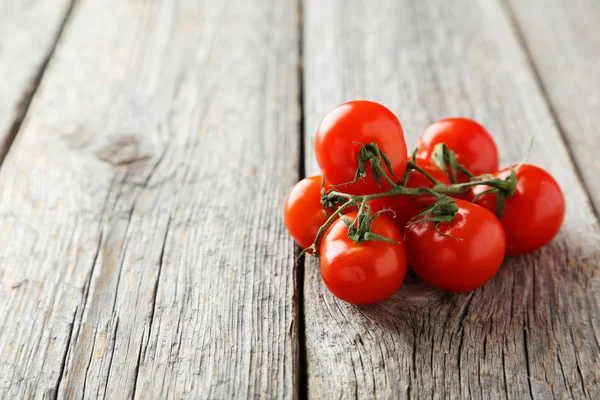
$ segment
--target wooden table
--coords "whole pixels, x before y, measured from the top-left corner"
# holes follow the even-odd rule
[[[595,0],[437,0],[305,0],[159,1],[125,0],[0,0],[0,131],[3,161],[0,172],[0,398],[366,398],[600,398],[600,155],[600,4]],[[498,275],[485,287],[468,294],[451,295],[411,280],[390,300],[375,306],[357,307],[336,300],[322,284],[318,264],[309,258],[295,265],[297,250],[282,223],[282,200],[300,177],[318,173],[312,150],[312,135],[322,115],[341,102],[357,98],[377,100],[391,108],[402,120],[411,148],[426,125],[445,116],[470,116],[488,127],[500,147],[503,166],[521,160],[532,137],[536,140],[528,161],[545,167],[561,182],[569,208],[562,232],[550,245],[532,254],[507,259]]]

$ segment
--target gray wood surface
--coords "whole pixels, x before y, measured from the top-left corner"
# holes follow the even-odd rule
[[[294,246],[283,225],[281,209],[284,196],[298,178],[299,95],[297,3],[293,0],[215,2],[185,0],[161,2],[129,0],[94,1],[82,0],[76,6],[14,144],[0,171],[0,398],[217,398],[294,397],[298,388],[297,298],[294,265]]]
[[[362,97],[381,102],[396,112],[404,126],[410,146],[414,146],[421,131],[434,120],[450,116],[470,116],[487,126],[500,147],[502,166],[522,160],[532,136],[536,139],[529,161],[547,168],[563,186],[569,207],[562,232],[550,245],[532,254],[507,259],[497,276],[486,286],[470,294],[449,295],[410,279],[392,299],[376,306],[356,307],[336,300],[323,285],[317,263],[307,261],[304,286],[308,391],[310,398],[525,398],[600,398],[600,276],[599,271],[600,241],[598,223],[576,174],[566,148],[505,6],[498,1],[483,0],[466,2],[405,0],[304,2],[306,175],[318,173],[312,150],[312,135],[319,121],[328,110],[345,101]],[[572,141],[585,138],[580,131],[566,130]],[[541,18],[545,7],[529,8]],[[598,121],[594,113],[589,112],[589,121]]]
[[[600,3],[595,0],[540,0],[524,1],[510,0],[510,9],[518,25],[521,36],[541,80],[541,84],[550,99],[551,111],[556,114],[559,126],[568,144],[597,211],[600,211],[600,184],[598,178],[600,167],[600,121],[599,117],[600,113]]]
[[[16,135],[0,173],[0,398],[306,398],[600,398],[600,230],[585,189],[600,210],[599,166],[595,152],[600,145],[598,81],[600,7],[593,0],[481,0],[460,2],[408,0],[262,0],[202,1],[75,0],[28,1],[0,2],[0,160]],[[423,129],[436,119],[454,115],[473,117],[489,128],[501,149],[502,165],[522,160],[531,137],[536,138],[529,161],[547,168],[566,190],[568,217],[558,239],[537,253],[508,259],[495,279],[474,293],[452,295],[430,288],[411,276],[393,299],[375,306],[355,307],[336,300],[322,284],[318,264],[309,258],[296,269],[294,245],[283,227],[280,205],[302,170],[308,175],[317,173],[311,138],[320,119],[333,106],[359,97],[379,101],[398,113],[412,148]],[[299,144],[300,126],[304,126],[304,161]]]
[[[0,145],[0,161],[4,155],[18,129],[20,123],[35,90],[48,58],[50,57],[57,38],[69,13],[71,4],[71,0],[32,0],[28,1],[0,1]]]

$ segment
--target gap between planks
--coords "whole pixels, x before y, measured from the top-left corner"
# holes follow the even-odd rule
[[[308,372],[306,350],[307,342],[306,344],[304,297],[305,267],[305,260],[307,256],[304,255],[296,261],[296,283],[298,296],[296,305],[297,309],[298,327],[298,376],[297,378],[298,386],[296,394],[300,400],[304,400],[308,398]],[[304,19],[303,0],[297,0],[298,48],[298,102],[299,112],[298,143],[299,149],[298,158],[298,180],[304,179],[306,173],[305,164],[305,130],[304,107],[304,61],[303,57],[304,35]],[[300,250],[298,247],[298,255]]]
[[[71,0],[50,47],[32,80],[29,88],[23,94],[17,106],[17,113],[14,120],[7,133],[5,138],[0,147],[0,169],[11,147],[14,142],[22,124],[27,114],[35,94],[40,85],[45,72],[59,42],[75,6],[75,3],[79,0]]]
[[[567,138],[567,131],[557,111],[553,101],[549,94],[548,89],[537,65],[520,23],[517,19],[512,5],[506,0],[500,2],[506,13],[521,47],[526,57],[528,66],[531,71],[538,88],[546,103],[551,117],[566,149],[578,181],[584,190],[591,208],[598,222],[600,222],[600,211],[593,200],[591,191],[587,183],[582,177],[582,166],[575,156],[575,152]]]

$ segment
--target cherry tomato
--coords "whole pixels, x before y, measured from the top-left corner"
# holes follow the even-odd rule
[[[406,250],[402,240],[402,235],[391,220],[384,215],[380,216],[372,221],[371,231],[397,242],[397,244],[373,240],[357,243],[348,238],[348,229],[344,222],[340,219],[333,224],[322,239],[320,249],[322,277],[328,289],[340,299],[353,304],[372,304],[383,300],[393,295],[403,282],[407,270]],[[352,221],[356,216],[356,212],[346,214]]]
[[[564,196],[558,184],[550,174],[541,168],[530,165],[523,165],[516,171],[517,183],[516,193],[505,200],[505,206],[500,221],[506,233],[507,255],[516,255],[531,252],[543,246],[552,240],[560,230],[565,214],[565,201]],[[496,194],[486,194],[475,200],[475,203],[485,207],[495,213],[496,209]],[[488,189],[488,186],[477,186],[471,189],[472,197]],[[504,179],[510,175],[510,167],[494,174],[498,178]]]
[[[302,249],[309,247],[313,242],[320,227],[326,222],[327,218],[323,212],[320,201],[321,199],[321,192],[322,176],[311,176],[302,180],[295,185],[287,197],[284,204],[284,220],[287,228],[290,234]],[[328,184],[326,181],[326,190],[328,190]]]
[[[366,177],[360,179],[353,184],[341,185],[353,181],[359,164],[357,158],[362,146],[372,143],[376,143],[381,151],[389,158],[393,174],[400,178],[406,169],[407,151],[403,130],[397,117],[389,110],[380,104],[368,101],[353,101],[341,105],[329,112],[322,121],[317,130],[315,140],[315,153],[317,161],[327,180],[339,190],[353,194],[366,194],[386,191],[379,187],[373,176],[370,163],[366,163]],[[383,188],[389,188],[388,184],[382,179]],[[386,174],[391,177],[384,163],[383,165]]]
[[[487,282],[495,275],[502,263],[506,246],[505,236],[502,226],[494,215],[487,209],[465,201],[456,199],[459,209],[453,221],[447,223],[443,222],[439,223],[437,229],[444,234],[453,236],[445,236],[437,232],[433,222],[421,222],[406,228],[405,235],[405,242],[408,253],[408,262],[413,270],[422,280],[431,285],[450,292],[461,292],[474,290]]]
[[[433,154],[435,146],[444,142],[450,149],[454,151],[458,162],[464,166],[475,175],[491,173],[499,169],[499,161],[497,148],[492,138],[485,128],[473,120],[462,118],[446,118],[438,121],[429,126],[421,135],[418,145],[419,150],[418,157],[430,160]],[[459,181],[469,181],[467,176],[459,172]]]
[[[404,232],[407,223],[417,214],[423,210],[423,206],[435,202],[434,196],[419,196],[411,197],[407,195],[400,195],[396,196],[391,196],[374,199],[368,202],[374,213],[384,209],[390,209],[395,213],[384,214],[392,219],[401,232]],[[429,161],[417,158],[417,165],[422,168],[441,183],[447,185],[451,184],[450,180],[441,169]],[[410,173],[408,182],[406,186],[410,188],[427,187],[433,187],[431,181],[418,171],[412,170]]]

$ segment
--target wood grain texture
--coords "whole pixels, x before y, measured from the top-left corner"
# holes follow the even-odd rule
[[[0,77],[1,81],[0,100],[0,159],[4,156],[29,103],[47,59],[51,55],[55,43],[70,10],[71,0],[32,0],[28,1],[0,1]]]
[[[297,5],[295,1],[194,1],[80,0],[0,174],[0,236],[3,246],[0,262],[0,398],[214,398],[295,397],[297,374],[297,296],[294,276],[294,246],[283,225],[281,207],[285,194],[297,179],[299,155],[298,52]]]
[[[575,398],[600,398],[600,238],[597,221],[571,163],[569,156],[505,8],[497,1],[484,0],[465,2],[407,0],[341,1],[324,2],[309,0],[304,2],[306,145],[307,175],[318,173],[312,150],[312,134],[325,112],[345,101],[360,98],[379,101],[395,111],[404,125],[410,147],[414,146],[421,131],[432,121],[449,116],[470,116],[487,126],[500,147],[502,165],[520,161],[526,152],[531,136],[536,140],[529,162],[548,168],[564,188],[569,210],[561,233],[551,244],[533,254],[507,259],[497,276],[481,289],[469,294],[445,294],[410,278],[393,298],[376,306],[356,307],[334,299],[322,283],[317,262],[307,262],[304,303],[306,323],[308,391],[311,398]]]
[[[600,151],[600,3],[594,0],[549,0],[520,1],[510,0],[509,4],[539,77],[568,144],[597,211],[600,212],[600,182],[597,175],[600,170],[600,159],[597,155]]]

